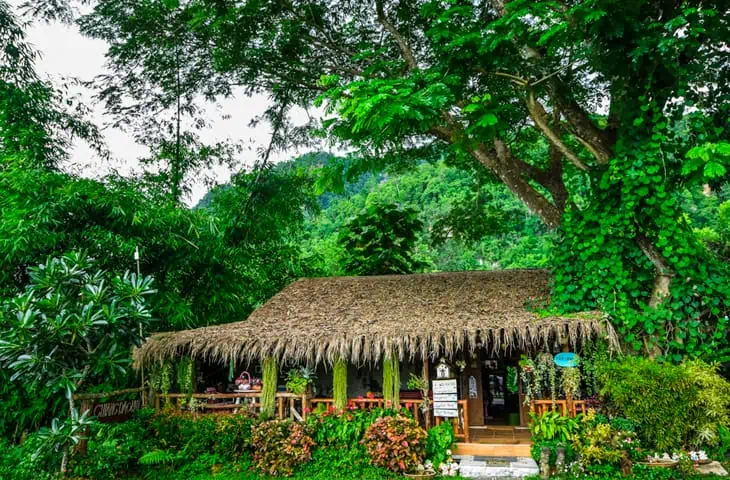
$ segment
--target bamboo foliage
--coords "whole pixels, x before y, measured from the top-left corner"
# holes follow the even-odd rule
[[[337,410],[344,410],[347,405],[347,365],[346,361],[338,358],[334,363],[333,374],[333,386],[334,408]]]
[[[278,367],[276,359],[270,356],[264,359],[263,364],[263,388],[262,388],[260,413],[262,418],[270,418],[274,415],[276,399],[276,394],[278,386]]]

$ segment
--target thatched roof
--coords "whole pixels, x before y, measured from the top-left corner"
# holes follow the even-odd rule
[[[137,365],[183,354],[221,361],[258,359],[271,355],[290,360],[312,363],[331,362],[338,356],[359,364],[379,360],[385,352],[395,352],[402,358],[448,355],[465,348],[473,350],[479,341],[492,351],[533,348],[553,342],[568,342],[574,346],[593,336],[605,336],[612,344],[617,345],[615,332],[598,311],[566,316],[545,316],[535,312],[549,305],[550,275],[544,270],[503,270],[360,277],[311,278],[299,280],[291,284],[253,313],[244,321],[172,333],[155,334],[134,354]]]

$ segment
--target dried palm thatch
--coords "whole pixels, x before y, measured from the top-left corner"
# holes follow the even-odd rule
[[[545,270],[502,270],[383,276],[318,278],[302,279],[291,284],[257,310],[245,321],[172,333],[154,334],[134,355],[137,366],[183,354],[225,363],[232,359],[247,361],[273,356],[287,361],[332,364],[338,357],[356,364],[379,361],[384,354],[392,352],[401,359],[449,356],[460,350],[483,347],[495,352],[513,349],[527,350],[556,342],[576,346],[592,337],[602,336],[617,348],[617,335],[600,312],[588,312],[566,316],[545,316],[536,312],[549,306],[550,276]]]

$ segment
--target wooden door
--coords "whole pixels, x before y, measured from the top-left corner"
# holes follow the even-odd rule
[[[465,356],[464,383],[463,387],[464,397],[467,401],[469,425],[478,426],[482,426],[485,424],[483,391],[482,380],[482,369],[480,359],[480,352],[476,351],[473,355],[466,353]]]

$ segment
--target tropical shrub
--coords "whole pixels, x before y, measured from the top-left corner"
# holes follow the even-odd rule
[[[314,442],[308,433],[305,425],[287,420],[271,420],[259,424],[252,429],[252,441],[254,449],[254,461],[257,469],[267,474],[277,476],[291,476],[295,468],[311,460],[311,452]]]
[[[324,448],[318,448],[313,451],[312,461],[301,466],[295,473],[294,477],[309,480],[382,480],[394,478],[398,478],[394,473],[371,464],[366,449],[361,445],[355,444],[348,446],[328,446]]]
[[[687,446],[716,446],[720,441],[720,428],[728,428],[730,424],[729,410],[730,406],[730,383],[718,374],[717,367],[698,361],[693,361],[678,365],[642,358],[628,357],[623,359],[597,364],[597,373],[603,396],[610,414],[623,416],[636,423],[641,441],[646,447],[663,451],[678,450]]]
[[[321,413],[312,414],[307,419],[307,425],[316,444],[323,447],[335,447],[339,446],[350,448],[361,441],[365,432],[370,425],[381,417],[396,414],[394,410],[375,409],[371,410],[360,410],[350,403],[344,411],[331,410]]]
[[[384,468],[397,473],[406,473],[415,471],[416,467],[423,462],[426,456],[427,432],[417,425],[416,420],[400,415],[389,417],[382,417],[369,426],[365,433],[362,443],[366,449],[373,465]]]
[[[564,443],[571,441],[574,435],[578,432],[579,426],[579,422],[577,419],[561,415],[555,411],[550,411],[540,415],[531,412],[531,417],[530,430],[532,434],[533,441],[537,442],[544,441],[556,441]]]
[[[583,465],[600,464],[610,464],[617,465],[628,462],[632,450],[638,446],[633,432],[616,429],[611,423],[605,423],[601,421],[597,421],[589,415],[583,418],[585,424],[583,434],[575,441],[574,446],[578,451]]]
[[[432,461],[433,465],[437,468],[451,456],[447,453],[456,439],[453,427],[450,422],[444,422],[429,429],[427,438],[426,453],[427,458]]]

